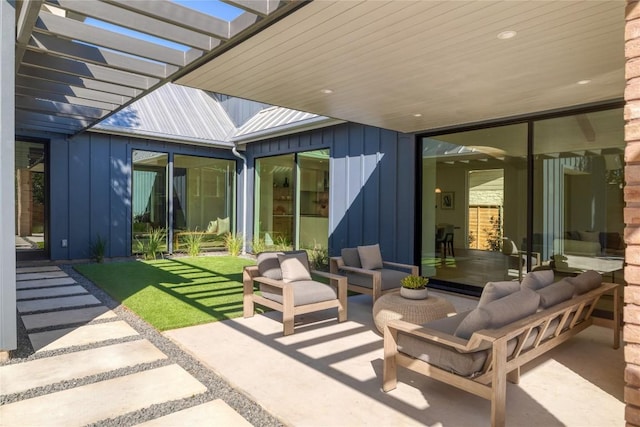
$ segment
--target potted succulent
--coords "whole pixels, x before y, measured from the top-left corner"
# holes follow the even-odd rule
[[[401,280],[401,285],[400,293],[402,297],[410,299],[426,299],[428,296],[428,290],[426,286],[429,280],[428,278],[414,275],[409,275]]]

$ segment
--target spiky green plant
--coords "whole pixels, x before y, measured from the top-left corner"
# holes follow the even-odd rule
[[[143,255],[145,259],[149,260],[153,259],[153,260],[157,259],[158,254],[162,254],[162,246],[166,241],[166,231],[162,228],[155,229],[151,229],[146,240],[146,244],[139,240],[137,240],[137,245],[139,250]]]
[[[238,256],[240,253],[243,245],[244,239],[242,233],[238,233],[234,234],[229,231],[225,236],[225,247],[231,256]]]
[[[311,267],[314,270],[328,271],[329,263],[329,258],[328,249],[321,246],[322,245],[315,244],[313,248],[309,249],[306,249]]]
[[[256,254],[263,252],[266,250],[266,243],[264,238],[254,237],[252,244],[252,251],[255,255]]]
[[[99,263],[103,262],[104,255],[106,250],[107,240],[97,233],[96,239],[90,244],[90,250],[92,259]]]
[[[194,257],[199,255],[201,251],[202,243],[204,236],[204,232],[198,232],[196,227],[194,231],[184,234],[183,241],[186,247],[186,251],[188,255]]]

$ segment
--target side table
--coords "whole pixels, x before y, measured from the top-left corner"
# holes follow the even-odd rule
[[[445,317],[450,313],[456,313],[455,308],[451,302],[441,297],[433,296],[420,300],[413,300],[402,297],[399,291],[385,294],[376,300],[373,306],[373,317],[375,325],[379,332],[383,335],[385,324],[391,320],[400,319],[411,323],[420,324],[426,323],[430,321]]]

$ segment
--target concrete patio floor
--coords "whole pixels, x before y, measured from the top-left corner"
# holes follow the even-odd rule
[[[405,426],[418,425],[441,426],[478,426],[490,424],[490,402],[439,382],[402,370],[399,374],[400,381],[397,389],[387,393],[381,391],[382,363],[382,337],[376,332],[371,315],[371,297],[362,295],[349,298],[348,321],[337,324],[334,312],[299,316],[294,335],[283,337],[279,313],[274,312],[245,319],[236,319],[169,331],[165,335],[248,396],[285,424],[295,426]],[[566,343],[524,367],[520,384],[507,384],[507,426],[605,426],[624,425],[623,380],[624,361],[622,349],[612,350],[612,330],[593,326]],[[472,299],[447,295],[459,311],[475,305]]]

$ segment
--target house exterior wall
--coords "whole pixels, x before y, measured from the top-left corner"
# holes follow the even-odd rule
[[[625,118],[625,173],[626,185],[624,189],[624,198],[626,206],[624,210],[626,257],[625,277],[627,284],[624,291],[624,328],[623,333],[625,344],[624,350],[626,366],[624,376],[626,385],[624,395],[626,404],[625,417],[628,425],[640,426],[640,64],[640,4],[636,1],[628,1],[626,11],[625,42],[626,65],[625,74],[627,81],[624,94],[626,103],[624,112]]]
[[[134,149],[237,160],[229,150],[133,138],[97,133],[86,132],[71,139],[51,139],[50,144],[50,223],[49,232],[50,256],[51,260],[85,259],[90,257],[90,245],[98,234],[107,239],[106,257],[120,257],[130,255],[131,241],[131,154]],[[63,247],[62,240],[67,240],[67,247]]]
[[[249,172],[248,235],[251,242],[253,232],[254,210],[255,159],[263,157],[328,148],[330,152],[329,241],[329,252],[331,256],[339,255],[341,248],[367,244],[380,243],[383,259],[408,263],[414,263],[416,155],[414,136],[352,123],[338,125],[248,144],[246,153],[248,158]]]

